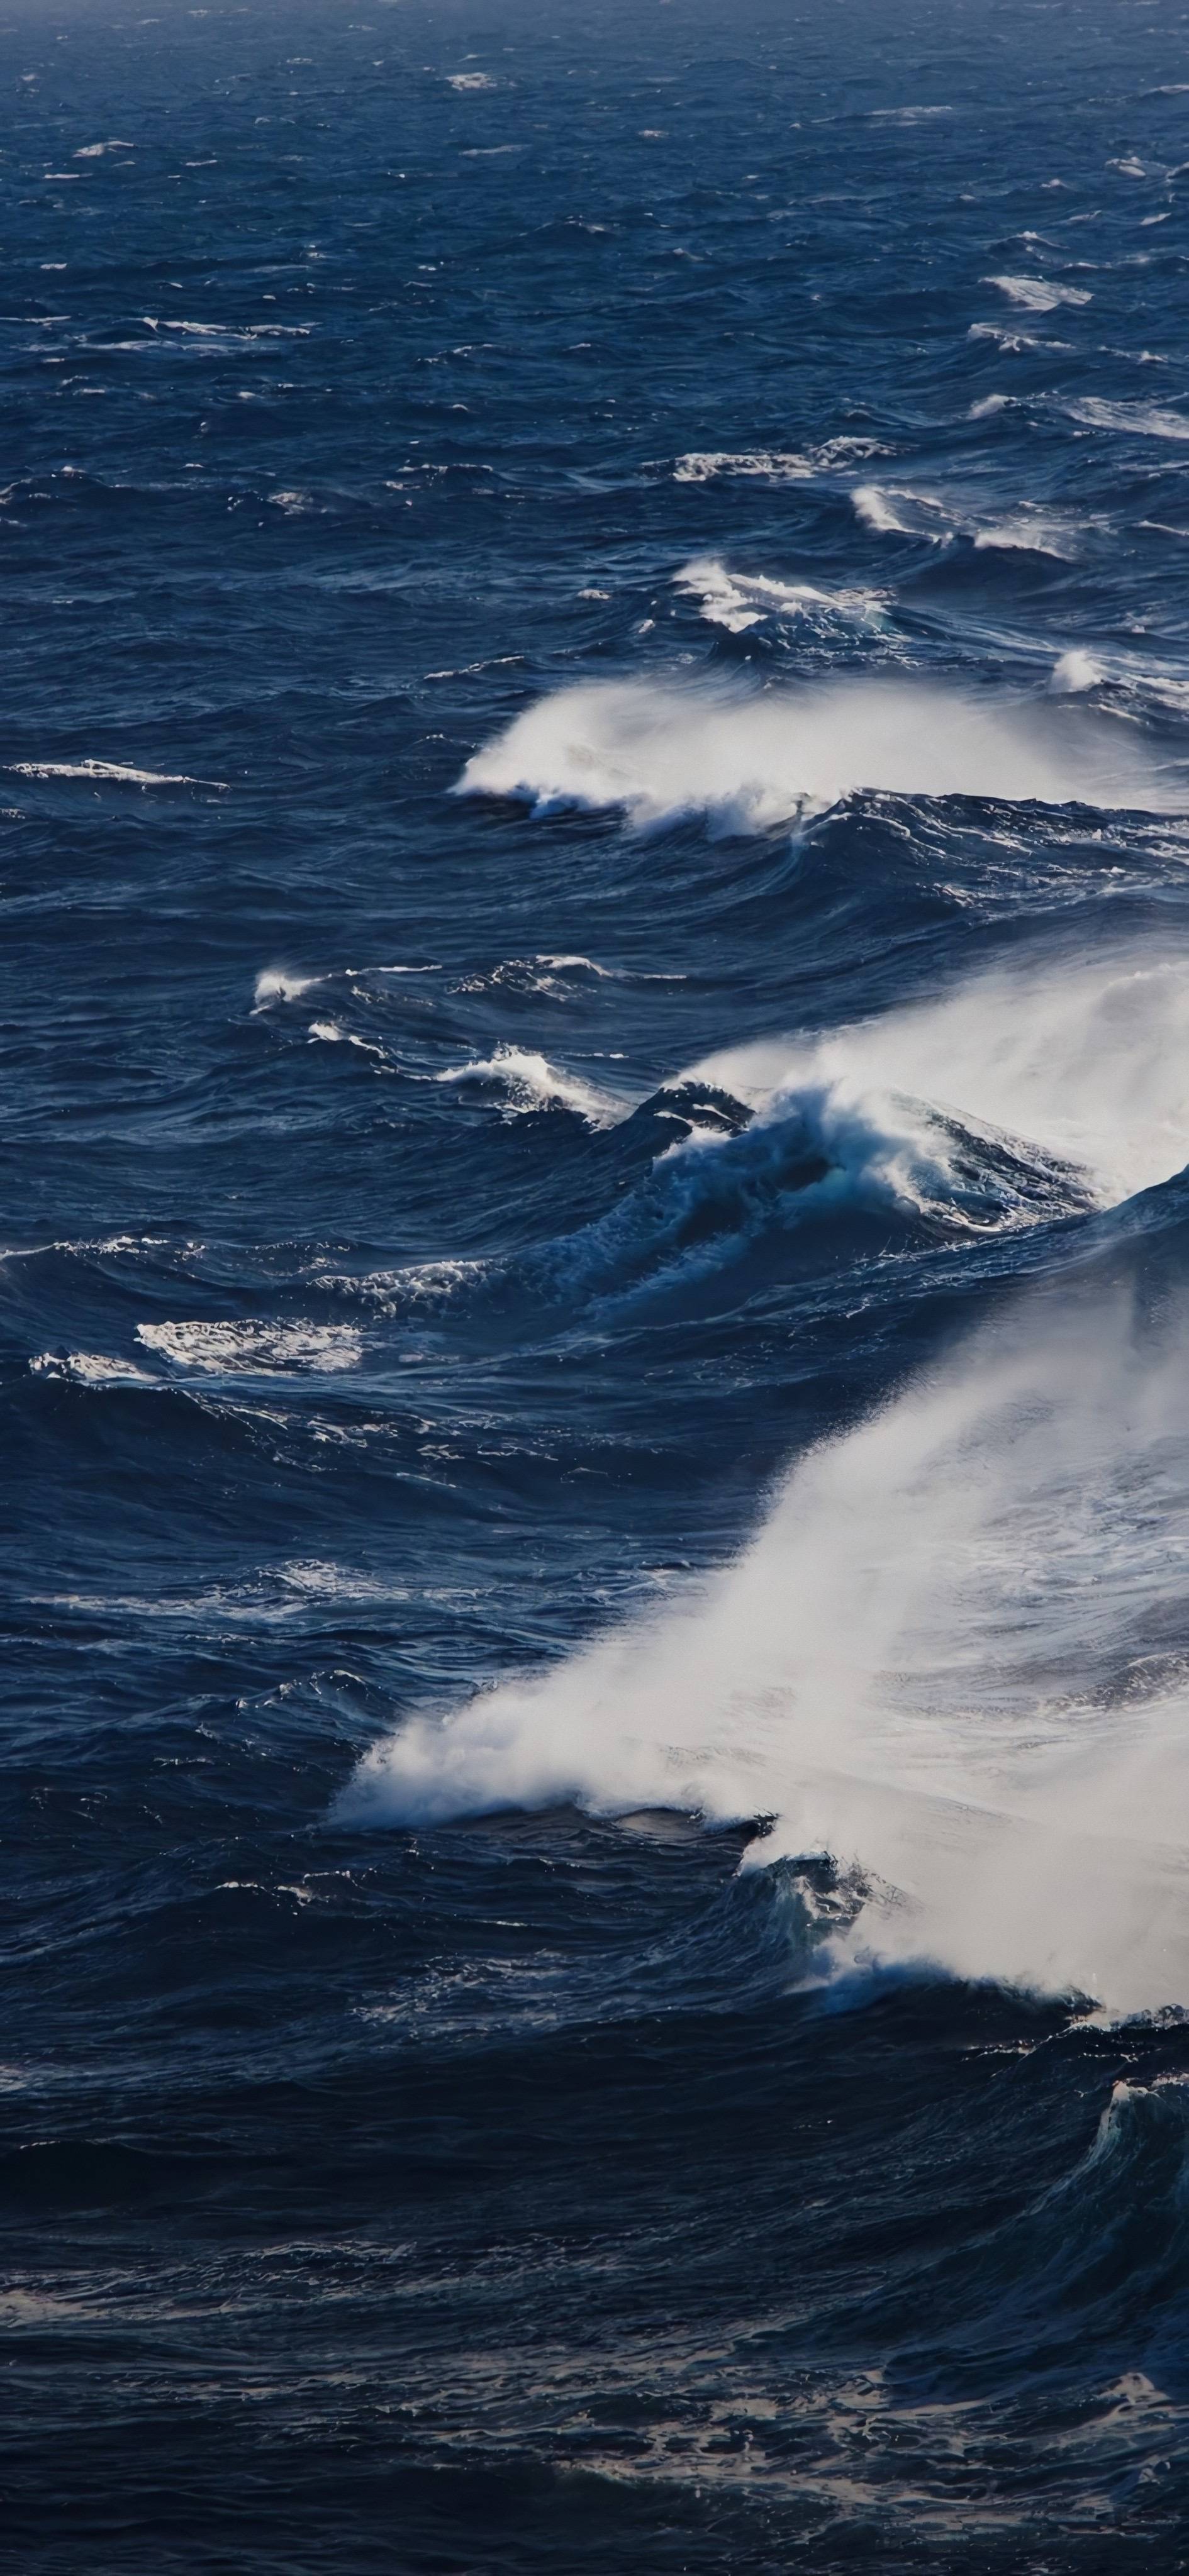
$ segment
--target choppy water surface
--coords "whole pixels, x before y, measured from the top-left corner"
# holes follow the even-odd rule
[[[708,2571],[1178,2568],[1189,2509],[1189,653],[1189,47],[1177,5],[710,6],[262,5],[132,14],[46,3],[6,22],[3,585],[5,1641],[3,2149],[6,2523],[28,2571]]]

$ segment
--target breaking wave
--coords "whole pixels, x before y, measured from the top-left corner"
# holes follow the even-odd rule
[[[615,682],[567,689],[531,707],[466,763],[458,791],[524,800],[541,813],[563,807],[622,808],[638,826],[654,826],[702,813],[722,829],[770,829],[863,790],[938,797],[951,795],[1161,809],[1176,801],[1165,774],[1119,727],[1080,708],[986,699],[921,681],[840,678],[816,687],[733,695],[658,683]]]

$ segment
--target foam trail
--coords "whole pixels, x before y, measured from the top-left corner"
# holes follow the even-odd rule
[[[1184,1072],[1189,1053],[1189,957],[1132,949],[1073,967],[1057,956],[1031,967],[972,978],[934,1000],[810,1041],[760,1042],[703,1058],[685,1079],[710,1081],[767,1115],[796,1093],[830,1087],[837,1098],[864,1104],[872,1124],[903,1125],[888,1105],[907,1096],[1012,1135],[1088,1172],[1103,1204],[1165,1179],[1189,1162],[1189,1097]]]
[[[733,695],[674,685],[610,683],[571,688],[536,703],[468,761],[457,791],[523,798],[541,812],[557,807],[622,808],[642,827],[701,812],[726,828],[764,829],[859,790],[1167,808],[1172,800],[1168,786],[1121,729],[1075,704],[991,703],[923,682],[838,679],[811,689]]]
[[[364,1762],[347,1805],[358,1821],[431,1823],[457,1814],[575,1799],[608,1813],[664,1803],[721,1819],[772,1815],[773,1834],[752,1846],[753,1862],[826,1851],[857,1876],[862,1910],[824,1958],[834,1971],[928,1962],[949,1972],[1092,1996],[1115,2014],[1189,2001],[1189,1697],[1171,1651],[1189,1533],[1184,1447],[1189,1421],[1184,1328],[1157,1350],[1137,1336],[1123,1302],[1070,1312],[1036,1299],[855,1432],[814,1452],[794,1471],[761,1533],[731,1569],[675,1610],[627,1626],[538,1681],[504,1686],[439,1724],[418,1719]],[[1146,1652],[1156,1622],[1170,1649],[1163,1677]]]

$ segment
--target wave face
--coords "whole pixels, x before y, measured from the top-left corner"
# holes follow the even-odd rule
[[[233,2567],[244,2576],[741,2576],[1134,2575],[1181,2566],[1189,2509],[1189,799],[1183,88],[1136,11],[971,1],[528,10],[261,0],[231,10],[91,5],[8,27],[5,578],[6,1221],[0,1252],[5,1545],[0,1816],[9,1971],[0,2070],[7,2540],[29,2576]]]

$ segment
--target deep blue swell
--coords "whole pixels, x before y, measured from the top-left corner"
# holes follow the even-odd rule
[[[793,1872],[734,1876],[743,1836],[656,1814],[625,1826],[567,1811],[362,1834],[335,1815],[358,1758],[395,1725],[531,1668],[740,1543],[789,1457],[866,1409],[1023,1278],[1095,1248],[1077,1181],[1038,1164],[979,1163],[959,1223],[882,1211],[799,1224],[821,1140],[747,1133],[747,1103],[681,1079],[708,1052],[881,1012],[1050,938],[1082,958],[1111,938],[1185,934],[1184,844],[1141,809],[857,794],[804,825],[732,833],[450,794],[470,756],[548,692],[584,679],[760,684],[877,669],[1041,698],[1060,655],[1112,654],[1115,719],[1153,767],[1183,757],[1187,103],[1184,11],[1036,2],[554,8],[290,1],[113,15],[111,0],[18,2],[4,27],[3,871],[8,976],[3,1043],[3,1938],[4,2518],[24,2571],[568,2571],[1173,2568],[1184,2545],[1189,2258],[1183,2033],[1175,2021],[1116,2030],[986,1987],[927,1981],[823,1999],[797,1983],[813,1886]],[[752,625],[712,623],[681,568],[710,557],[738,576],[880,594],[876,622],[761,605]],[[1172,1182],[1125,1239],[1180,1294],[1183,1213]],[[501,1048],[538,1058],[630,1113],[608,1125],[510,1073]],[[663,1150],[715,1122],[726,1143],[703,1192]],[[900,534],[854,494],[870,483],[933,498]],[[977,543],[1021,511],[1071,543]],[[1047,306],[986,281],[1055,282]],[[1128,697],[1137,660],[1170,686]]]

